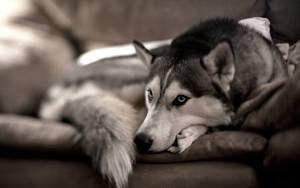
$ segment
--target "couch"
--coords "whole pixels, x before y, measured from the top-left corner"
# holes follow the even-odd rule
[[[300,37],[300,24],[298,23],[300,4],[297,0],[230,0],[225,2],[220,0],[150,1],[128,0],[124,1],[108,0],[97,1],[67,0],[35,0],[1,0],[0,27],[0,154],[0,187],[111,187],[92,167],[88,157],[84,155],[80,146],[80,134],[69,123],[41,121],[37,115],[39,106],[51,84],[55,82],[80,54],[91,49],[130,42],[133,38],[144,41],[168,39],[176,36],[188,27],[205,19],[217,17],[227,17],[238,19],[261,16],[269,19],[271,23],[271,35],[275,43],[284,42],[292,46]],[[289,79],[282,82],[268,94],[268,100],[247,116],[240,127],[242,131],[217,132],[203,137],[193,144],[192,149],[181,155],[177,156],[168,153],[147,155],[139,155],[132,175],[129,180],[129,187],[203,187],[207,188],[226,187],[299,187],[300,151],[300,106],[300,85],[300,69]]]

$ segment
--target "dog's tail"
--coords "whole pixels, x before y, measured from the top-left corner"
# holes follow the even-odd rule
[[[82,144],[87,155],[91,156],[93,165],[112,183],[118,188],[125,187],[128,181],[128,178],[132,171],[132,166],[135,159],[135,147],[133,141],[134,136],[139,124],[139,122],[136,111],[130,105],[115,97],[111,96],[105,96],[101,97],[88,97],[75,101],[69,103],[64,110],[64,117],[76,124],[82,130],[83,136]]]

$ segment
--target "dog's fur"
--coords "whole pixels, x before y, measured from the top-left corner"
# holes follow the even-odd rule
[[[135,154],[134,149],[134,140],[140,152],[157,152],[167,150],[171,152],[181,152],[191,145],[195,139],[206,132],[208,127],[215,127],[221,125],[230,125],[236,109],[244,102],[251,91],[258,86],[287,76],[287,72],[280,54],[271,42],[255,31],[228,19],[215,19],[197,25],[173,40],[172,44],[150,53],[140,42],[134,42],[138,57],[145,63],[143,65],[135,56],[114,58],[100,61],[87,66],[73,68],[62,81],[51,88],[48,96],[41,108],[41,117],[51,119],[65,119],[72,122],[82,131],[83,137],[82,142],[87,154],[92,158],[93,163],[99,171],[118,187],[126,186],[128,176],[131,172]],[[142,109],[145,109],[144,100],[146,100],[147,113]]]

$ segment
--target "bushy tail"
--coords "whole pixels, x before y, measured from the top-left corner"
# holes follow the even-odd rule
[[[74,101],[67,105],[64,111],[64,116],[77,125],[82,130],[83,136],[82,144],[87,154],[92,158],[92,162],[99,172],[119,188],[126,186],[128,181],[128,178],[132,171],[132,166],[135,159],[135,147],[133,141],[134,136],[139,124],[139,122],[136,111],[128,104],[118,98],[111,96],[106,96],[102,97],[88,97]]]
[[[128,178],[132,171],[132,165],[135,159],[134,150],[132,143],[127,142],[123,142],[119,139],[114,136],[113,133],[108,130],[101,130],[96,133],[95,134],[96,130],[90,129],[92,130],[86,130],[85,137],[83,141],[83,145],[86,152],[92,159],[93,166],[106,178],[112,183],[116,185],[119,188],[123,187],[127,184]]]

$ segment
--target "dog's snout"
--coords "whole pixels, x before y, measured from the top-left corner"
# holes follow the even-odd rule
[[[153,139],[149,136],[143,133],[138,133],[140,134],[137,134],[134,140],[135,143],[139,152],[142,153],[147,153],[150,148],[153,142]]]

